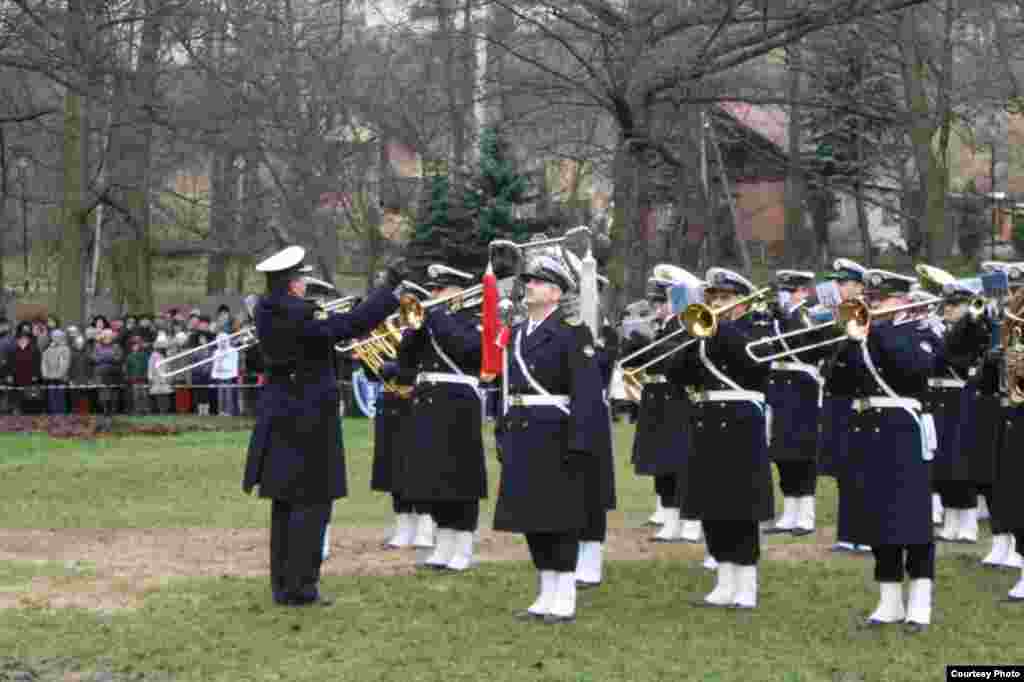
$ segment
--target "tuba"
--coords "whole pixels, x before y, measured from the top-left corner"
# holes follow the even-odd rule
[[[1003,369],[1006,395],[1010,405],[1015,407],[1024,404],[1024,290],[1018,290],[1007,303],[1005,308],[1001,326],[1001,344],[1003,352]]]

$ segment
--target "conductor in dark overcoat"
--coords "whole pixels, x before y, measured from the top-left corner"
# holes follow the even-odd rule
[[[305,298],[304,249],[292,245],[257,265],[257,270],[268,275],[268,293],[254,307],[254,319],[268,379],[262,390],[257,421],[250,442],[242,489],[249,493],[258,485],[260,497],[272,499],[270,551],[271,586],[275,603],[294,606],[332,601],[319,593],[323,538],[334,500],[347,495],[346,473],[339,408],[340,395],[335,365],[335,346],[339,341],[365,336],[399,307],[396,290],[404,278],[399,266],[389,268],[383,287],[373,292],[362,304],[347,314],[328,313]]]

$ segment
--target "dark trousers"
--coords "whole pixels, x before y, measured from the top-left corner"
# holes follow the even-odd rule
[[[954,481],[938,481],[933,483],[933,488],[940,496],[944,508],[961,509],[974,509],[977,505],[977,490],[970,482]]]
[[[1010,532],[1010,530],[1004,526],[994,512],[993,497],[993,485],[977,485],[977,492],[984,497],[990,514],[989,522],[992,535],[998,535]]]
[[[875,558],[874,578],[878,582],[902,582],[904,577],[904,569],[911,579],[917,579],[921,578],[934,579],[935,567],[935,543],[919,545],[884,545],[872,547],[872,552]]]
[[[301,504],[272,499],[272,513],[270,549],[271,584],[275,602],[289,601],[298,602],[314,600],[318,595],[324,533],[331,516],[332,503]]]
[[[431,514],[438,528],[451,529],[462,532],[475,532],[478,526],[479,512],[480,507],[479,500],[433,502],[429,504]]]
[[[580,534],[580,541],[585,542],[605,542],[607,533],[607,510],[601,505],[588,507],[586,514],[586,525],[582,530]]]
[[[677,500],[676,496],[677,486],[677,477],[672,474],[657,476],[654,479],[655,492],[659,497],[664,508],[672,508],[677,506]]]
[[[851,542],[852,532],[851,525],[853,521],[849,504],[850,496],[844,495],[842,478],[837,475],[837,499],[838,503],[837,516],[837,534],[836,538],[838,542]]]
[[[527,533],[526,538],[532,559],[537,570],[542,571],[547,570],[564,573],[575,572],[577,563],[579,534],[576,530],[562,533]]]
[[[394,514],[426,514],[430,513],[430,507],[429,503],[413,503],[403,498],[400,494],[392,492],[392,506]]]
[[[817,474],[815,461],[789,461],[787,462],[775,462],[779,472],[780,487],[784,497],[797,497],[814,496],[816,491],[816,484]]]
[[[703,528],[709,553],[719,562],[748,566],[757,564],[760,554],[759,524],[755,521],[703,521]]]

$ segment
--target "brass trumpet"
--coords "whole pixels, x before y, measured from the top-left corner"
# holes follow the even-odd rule
[[[737,307],[762,299],[772,291],[772,287],[764,287],[747,296],[738,299],[727,305],[715,308],[699,303],[689,304],[686,309],[674,316],[680,321],[681,328],[651,343],[619,361],[619,366],[646,353],[661,344],[683,333],[687,333],[693,338],[665,352],[637,367],[622,370],[622,377],[628,400],[639,402],[643,386],[649,380],[646,370],[650,367],[686,348],[696,341],[714,336],[717,332],[721,316]]]
[[[442,305],[446,305],[451,313],[477,306],[482,304],[483,284],[478,284],[446,297],[422,303],[414,296],[403,296],[400,301],[399,318],[404,326],[413,329],[419,329],[424,322],[427,309]]]
[[[836,309],[835,317],[833,321],[781,334],[764,337],[746,344],[746,352],[751,359],[760,364],[796,355],[811,350],[836,344],[850,339],[850,335],[845,332],[824,341],[813,343],[765,356],[757,355],[753,349],[770,344],[774,344],[786,339],[832,327],[845,330],[849,322],[853,322],[859,327],[868,327],[874,319],[880,316],[941,304],[945,300],[937,295],[926,300],[878,309],[872,309],[863,298],[856,298],[841,302]]]

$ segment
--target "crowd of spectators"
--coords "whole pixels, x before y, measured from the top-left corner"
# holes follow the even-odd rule
[[[247,319],[236,317],[226,305],[221,305],[212,319],[198,310],[170,310],[160,315],[138,314],[110,320],[98,314],[86,325],[64,325],[55,317],[12,322],[0,316],[0,414],[161,414],[236,415],[253,414],[256,388],[262,380],[262,359],[257,346],[239,350],[244,335],[231,336],[249,323]],[[202,350],[156,371],[158,362],[196,347]],[[220,350],[215,360],[165,378],[164,373],[203,360]]]

